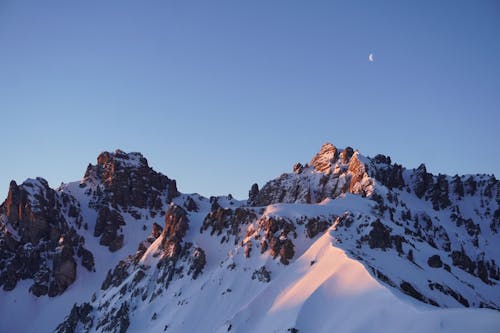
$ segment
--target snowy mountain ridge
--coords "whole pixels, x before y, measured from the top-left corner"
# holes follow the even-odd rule
[[[268,182],[261,189],[255,184],[251,187],[248,201],[238,201],[230,196],[205,198],[197,194],[179,194],[175,181],[153,170],[140,153],[100,153],[96,165],[89,165],[82,181],[66,184],[53,191],[41,177],[19,185],[11,183],[8,197],[0,208],[1,233],[0,240],[0,311],[3,323],[14,331],[101,332],[188,332],[195,331],[218,332],[329,332],[334,328],[340,332],[365,331],[465,331],[473,329],[494,332],[500,325],[500,271],[499,267],[500,185],[494,176],[482,175],[457,176],[431,175],[422,164],[418,169],[406,169],[381,154],[369,159],[351,148],[339,149],[327,142],[308,164],[295,164],[293,171]],[[20,312],[36,313],[33,327],[20,319]]]

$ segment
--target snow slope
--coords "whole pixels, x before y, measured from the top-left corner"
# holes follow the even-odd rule
[[[432,307],[403,301],[374,279],[361,263],[348,257],[345,251],[335,246],[331,231],[322,236],[296,261],[253,300],[243,308],[230,320],[231,330],[238,332],[285,332],[291,324],[300,332],[395,332],[498,332],[500,317],[497,311],[490,310],[438,309]],[[226,327],[219,332],[228,331]]]

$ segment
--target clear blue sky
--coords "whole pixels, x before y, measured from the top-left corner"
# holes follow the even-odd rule
[[[117,149],[142,152],[154,168],[177,180],[180,191],[209,195],[231,193],[240,199],[245,198],[252,183],[260,184],[290,170],[296,161],[307,162],[326,140],[340,147],[350,145],[367,155],[384,153],[411,169],[423,161],[433,173],[500,173],[500,1],[493,1],[81,1],[33,1],[1,0],[0,6],[0,139],[2,151],[0,165],[0,202],[5,197],[10,179],[22,182],[26,177],[44,176],[54,188],[64,181],[80,180],[89,161],[93,163],[100,151]],[[376,61],[367,61],[371,51]]]

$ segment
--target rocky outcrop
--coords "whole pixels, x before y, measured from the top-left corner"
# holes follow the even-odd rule
[[[259,198],[259,188],[258,184],[254,183],[249,191],[248,197],[249,195],[248,203],[250,206],[254,206],[257,205]]]
[[[49,187],[47,181],[41,178],[29,179],[19,186],[13,181],[10,183],[8,196],[6,201],[2,205],[4,213],[7,219],[7,223],[15,230],[20,238],[19,241],[23,243],[30,243],[36,245],[41,239],[46,240],[57,241],[61,233],[65,231],[68,227],[66,220],[62,212],[62,205],[56,192]]]
[[[317,203],[327,198],[335,198],[346,193],[352,193],[367,196],[372,194],[374,183],[368,174],[368,168],[365,162],[359,153],[350,147],[340,150],[330,143],[326,143],[321,148],[319,153],[306,165],[296,164],[293,173],[287,173],[265,184],[259,191],[255,184],[249,192],[249,204],[256,206],[264,206],[276,203]]]
[[[213,197],[211,199],[212,204],[210,212],[206,216],[200,229],[200,233],[210,229],[210,235],[220,235],[225,232],[225,234],[222,239],[223,242],[228,242],[233,236],[235,245],[239,240],[239,234],[242,227],[254,220],[257,216],[254,210],[239,207],[235,209],[224,208],[219,205],[217,198]]]
[[[271,280],[271,272],[267,270],[265,266],[261,266],[259,269],[254,271],[251,276],[252,280],[257,280],[260,282],[269,283]]]
[[[433,178],[432,174],[428,173],[427,172],[426,167],[423,163],[415,170],[414,175],[415,179],[414,180],[414,185],[413,189],[418,198],[422,198],[428,190],[432,188],[433,182]]]
[[[1,215],[0,252],[0,285],[5,290],[13,290],[20,280],[32,279],[33,283],[28,290],[36,296],[47,295],[53,297],[62,294],[76,279],[78,257],[86,270],[94,271],[94,261],[92,253],[84,247],[84,238],[80,236],[74,228],[81,225],[81,218],[79,205],[74,198],[63,192],[57,192],[50,188],[43,178],[29,179],[19,186],[13,180],[10,184],[8,197],[0,208]]]
[[[97,206],[109,204],[116,210],[119,206],[121,210],[128,211],[133,215],[137,213],[136,209],[149,209],[156,212],[162,211],[165,204],[170,203],[172,199],[179,195],[175,181],[149,167],[147,160],[139,153],[126,153],[117,149],[114,153],[106,152],[101,153],[97,159],[97,164],[88,166],[81,184],[82,187],[91,186],[90,192],[94,197],[93,203]],[[97,185],[102,185],[102,190],[100,187],[92,189],[92,184]]]
[[[59,325],[56,329],[56,333],[73,333],[77,332],[77,325],[81,322],[82,329],[87,331],[92,327],[93,321],[91,315],[93,308],[90,304],[85,302],[81,305],[74,304],[69,315],[64,322]]]
[[[332,167],[337,160],[339,156],[339,152],[333,144],[329,143],[325,143],[320,150],[313,158],[310,162],[310,164],[315,170],[319,172],[328,174],[332,172]],[[344,156],[344,163],[348,161]]]
[[[440,268],[444,265],[443,264],[439,255],[434,255],[430,257],[429,258],[427,262],[430,267],[436,268]]]
[[[94,237],[100,237],[100,244],[108,247],[111,252],[121,249],[125,240],[125,236],[121,230],[125,224],[124,213],[128,213],[136,219],[153,217],[165,214],[164,207],[179,195],[175,181],[149,167],[147,160],[139,153],[126,153],[117,149],[114,153],[104,152],[98,156],[96,165],[89,165],[79,187],[86,188],[85,193],[91,197],[89,206],[98,211],[94,232]],[[186,204],[191,212],[198,209],[193,199],[189,197]],[[149,212],[143,217],[144,210]]]
[[[375,167],[371,168],[370,170],[374,178],[389,189],[402,189],[405,184],[403,177],[403,167],[398,164],[391,164],[391,157],[379,154],[375,156],[372,160]]]
[[[435,183],[432,188],[431,201],[434,209],[437,210],[444,209],[450,206],[451,202],[449,198],[449,185],[445,175],[438,175]]]
[[[313,238],[319,234],[324,232],[330,225],[331,223],[324,219],[316,217],[313,217],[308,219],[305,226],[306,228],[306,234],[309,238]]]
[[[372,228],[368,235],[367,240],[369,247],[373,249],[375,248],[379,248],[383,250],[392,247],[390,228],[381,223],[379,219],[371,223]]]
[[[193,279],[196,279],[202,272],[202,271],[206,264],[206,255],[204,251],[204,250],[199,247],[196,247],[193,251],[190,262],[191,262],[189,267],[188,274],[189,275],[191,275]]]
[[[100,237],[100,244],[106,246],[113,252],[121,248],[123,244],[124,235],[118,233],[120,228],[125,225],[122,215],[116,211],[111,209],[107,206],[104,206],[99,209],[94,231],[94,237]]]

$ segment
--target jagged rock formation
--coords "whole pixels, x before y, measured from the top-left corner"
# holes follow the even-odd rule
[[[63,193],[59,193],[50,188],[45,180],[41,178],[27,180],[21,185],[17,185],[14,181],[10,182],[8,197],[0,207],[2,225],[0,237],[0,284],[4,290],[13,290],[20,280],[32,279],[33,283],[30,288],[30,292],[37,296],[48,295],[52,297],[59,295],[76,280],[76,269],[78,258],[87,270],[92,271],[94,267],[94,259],[92,253],[84,247],[86,241],[76,231],[72,225],[81,224],[80,206],[75,199]]]
[[[370,195],[373,190],[373,180],[367,175],[366,165],[358,153],[349,147],[340,151],[333,145],[328,143],[323,145],[320,151],[310,162],[304,166],[300,163],[295,165],[293,173],[284,174],[264,185],[260,191],[254,185],[250,192],[250,204],[257,206],[264,206],[276,203],[318,203],[327,198],[335,198],[346,193],[358,194],[364,196]]]
[[[85,235],[89,225],[94,225],[93,236],[99,238],[99,244],[107,247],[112,252],[121,249],[125,241],[123,230],[126,223],[124,216],[130,215],[137,219],[145,218],[140,214],[146,211],[148,219],[164,213],[164,207],[175,197],[179,195],[175,181],[153,170],[149,167],[146,159],[139,153],[126,153],[118,150],[114,153],[104,152],[98,156],[96,165],[89,165],[78,188],[89,201],[88,207],[83,206],[66,184],[54,191],[43,178],[29,179],[19,186],[13,181],[10,185],[8,197],[0,208],[1,233],[0,238],[0,285],[5,290],[13,290],[20,280],[34,279],[29,291],[37,296],[57,296],[64,292],[76,279],[78,263],[89,271],[94,271],[94,257],[92,252],[85,248]],[[95,221],[83,221],[82,210],[90,209],[97,211]]]
[[[84,187],[90,184],[98,183],[101,186],[102,194],[96,193],[96,203],[104,204],[108,203],[115,209],[119,208],[126,210],[133,214],[137,208],[142,208],[154,210],[162,210],[163,206],[163,195],[167,203],[179,194],[176,186],[176,182],[150,168],[146,159],[139,153],[126,153],[117,149],[114,153],[104,152],[98,156],[96,165],[89,165],[85,173],[81,186]]]
[[[97,164],[88,166],[80,186],[86,190],[86,194],[92,197],[90,205],[98,211],[94,232],[94,236],[100,237],[100,244],[108,246],[110,251],[118,251],[123,245],[125,235],[120,233],[120,229],[125,223],[122,214],[127,213],[138,219],[143,218],[140,210],[146,210],[148,215],[153,218],[164,213],[164,206],[172,201],[172,199],[179,195],[175,181],[149,167],[147,160],[139,153],[126,153],[118,149],[114,153],[106,152],[101,153],[97,159]]]
[[[329,258],[334,247],[363,265],[374,278],[402,298],[410,297],[434,307],[467,307],[500,309],[500,270],[499,266],[500,185],[494,176],[482,175],[451,176],[430,174],[422,163],[417,169],[407,169],[383,155],[368,157],[349,147],[342,149],[326,143],[308,164],[294,164],[292,171],[266,183],[261,189],[256,183],[250,188],[248,200],[238,201],[230,196],[206,197],[178,193],[175,181],[151,169],[141,154],[118,151],[99,155],[96,165],[89,165],[82,181],[53,190],[42,180],[30,181],[20,186],[12,183],[8,198],[1,207],[0,282],[5,290],[12,290],[21,279],[34,279],[30,291],[36,295],[59,295],[78,278],[78,264],[92,271],[96,268],[92,253],[118,260],[102,264],[97,288],[76,302],[57,328],[57,332],[191,331],[241,331],[243,322],[250,327],[302,331],[301,315],[320,309],[312,305],[323,292],[316,293],[328,279],[328,269],[344,257]],[[298,313],[285,320],[279,313],[293,308],[298,303]],[[265,321],[268,315],[271,326],[253,326],[252,321]],[[264,317],[259,315],[260,308],[271,304]],[[247,310],[252,313],[252,318],[244,317]],[[84,244],[93,244],[89,252]]]

